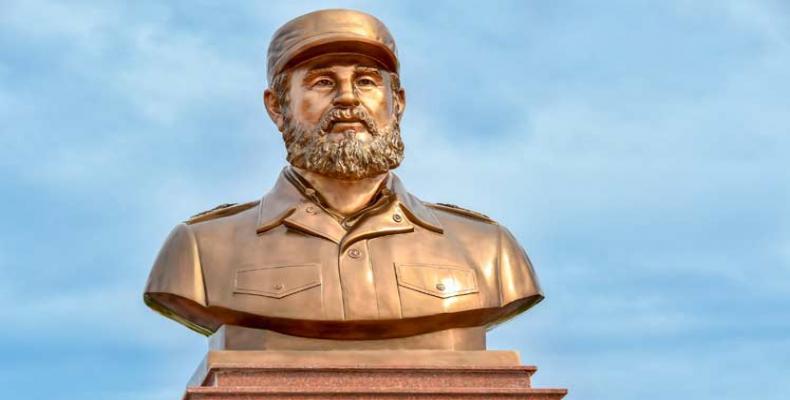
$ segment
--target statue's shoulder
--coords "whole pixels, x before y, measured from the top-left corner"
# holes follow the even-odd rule
[[[497,224],[494,220],[484,214],[468,209],[453,204],[445,203],[431,203],[425,202],[424,204],[433,209],[442,211],[457,215],[460,215],[475,220],[480,221],[491,224]]]
[[[205,211],[196,214],[190,217],[190,218],[184,222],[189,225],[202,222],[234,215],[254,207],[260,203],[260,200],[243,203],[226,203]]]

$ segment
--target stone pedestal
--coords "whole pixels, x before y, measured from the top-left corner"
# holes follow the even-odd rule
[[[531,377],[536,371],[535,366],[521,366],[516,352],[506,351],[403,351],[210,351],[191,380],[183,400],[202,400],[337,399],[506,399],[559,400],[568,392],[564,389],[536,389],[531,387]]]

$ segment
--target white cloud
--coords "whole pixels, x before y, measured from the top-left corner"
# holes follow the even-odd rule
[[[62,2],[42,0],[31,0],[29,1],[12,1],[4,5],[4,11],[0,20],[3,24],[5,29],[12,29],[21,34],[37,37],[62,37],[84,39],[88,39],[95,36],[109,26],[120,22],[120,16],[118,10],[106,5],[89,4],[84,2],[71,2],[67,4]]]
[[[195,104],[210,104],[214,107],[235,107],[237,99],[255,99],[249,94],[262,92],[261,73],[252,66],[219,53],[217,48],[204,42],[202,38],[191,33],[174,32],[166,27],[156,26],[141,26],[134,30],[129,45],[131,64],[120,68],[117,78],[117,90],[141,110],[143,114],[157,122],[172,123],[188,117],[185,113],[194,110]]]

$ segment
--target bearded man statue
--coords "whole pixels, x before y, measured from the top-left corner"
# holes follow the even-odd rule
[[[240,350],[391,349],[485,350],[485,330],[530,308],[543,298],[529,259],[506,228],[482,214],[451,205],[424,202],[408,192],[393,171],[402,162],[404,148],[399,125],[406,103],[394,39],[383,23],[368,14],[347,10],[322,10],[290,20],[273,35],[268,54],[268,87],[264,94],[265,108],[284,139],[288,164],[273,187],[261,200],[223,206],[195,215],[172,230],[155,262],[144,294],[146,303],[157,311],[209,337],[212,349]]]

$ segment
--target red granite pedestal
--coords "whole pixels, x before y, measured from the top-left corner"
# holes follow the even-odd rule
[[[183,400],[257,400],[382,399],[507,399],[560,400],[568,392],[564,389],[537,389],[531,387],[531,378],[537,367],[520,365],[517,353],[508,351],[410,351],[210,351],[193,377],[184,395]]]

